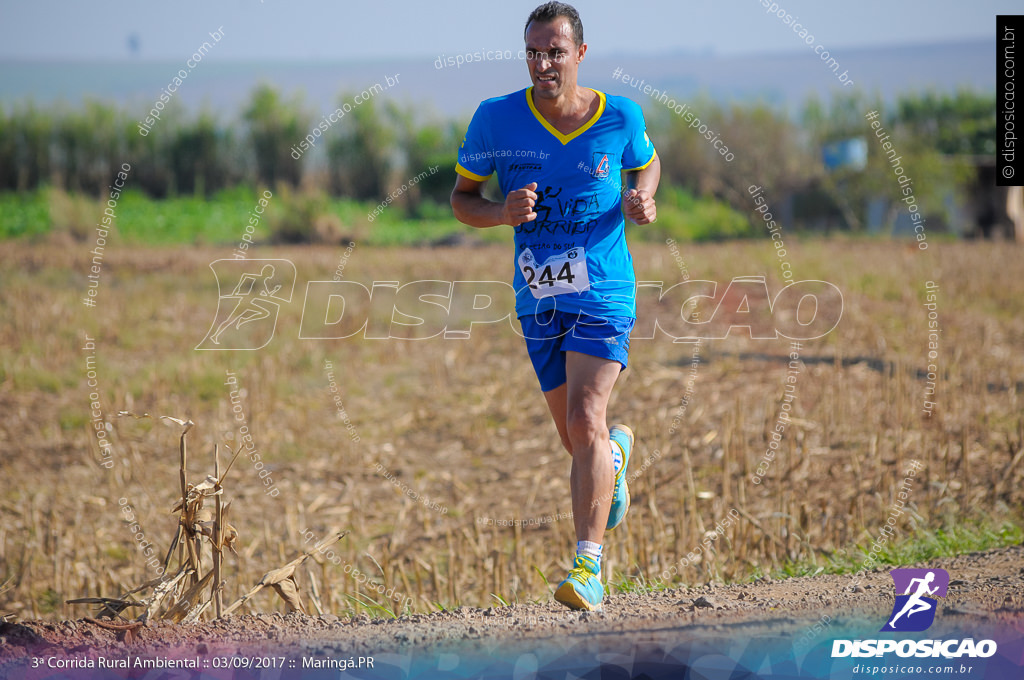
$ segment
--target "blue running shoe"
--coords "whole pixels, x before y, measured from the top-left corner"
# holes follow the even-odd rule
[[[632,447],[634,442],[634,435],[630,428],[624,425],[616,424],[610,430],[610,439],[621,447],[623,455],[623,460],[621,468],[615,476],[615,482],[609,516],[605,530],[611,530],[620,525],[628,511],[630,503],[630,499],[627,482],[625,478]]]
[[[585,555],[576,555],[573,568],[569,573],[566,579],[561,582],[555,592],[554,596],[557,601],[572,609],[589,611],[600,609],[604,593],[604,589],[599,578],[600,568],[595,560]]]

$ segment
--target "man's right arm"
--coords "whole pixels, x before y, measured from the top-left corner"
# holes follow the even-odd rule
[[[460,222],[476,228],[483,228],[501,225],[515,226],[536,219],[537,215],[533,209],[536,204],[537,196],[535,192],[537,186],[535,182],[515,191],[510,192],[503,203],[494,202],[484,197],[483,190],[486,182],[476,181],[458,173],[450,201],[454,215]]]

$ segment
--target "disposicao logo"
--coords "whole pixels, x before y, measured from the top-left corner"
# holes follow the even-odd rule
[[[291,261],[282,259],[244,260],[230,258],[213,261],[210,265],[217,279],[218,289],[218,306],[216,316],[206,336],[195,349],[200,350],[255,350],[267,346],[274,334],[281,305],[290,302],[296,279],[296,269]],[[234,283],[230,293],[223,293],[222,283]]]
[[[928,596],[945,597],[949,581],[949,574],[944,569],[893,569],[891,573],[897,594],[890,620],[879,631],[921,632],[929,628],[933,623],[938,600]]]
[[[920,632],[928,629],[934,621],[937,605],[937,597],[946,597],[950,576],[944,569],[893,569],[891,573],[897,594],[891,614],[880,632]],[[832,648],[831,657],[879,657],[894,652],[900,657],[933,657],[956,658],[965,656],[973,658],[986,658],[995,654],[998,645],[992,639],[975,642],[971,637],[963,640],[956,639],[940,640],[931,639],[913,640],[878,639],[860,640],[834,640]]]

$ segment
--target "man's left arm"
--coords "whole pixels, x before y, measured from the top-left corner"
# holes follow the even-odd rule
[[[644,169],[626,172],[626,185],[628,189],[623,196],[623,201],[625,217],[635,224],[642,225],[651,223],[655,221],[657,212],[654,196],[660,182],[660,160],[656,155]]]

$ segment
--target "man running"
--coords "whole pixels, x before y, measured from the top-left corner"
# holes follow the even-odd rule
[[[632,101],[577,85],[577,73],[587,51],[579,15],[571,5],[550,1],[531,12],[523,32],[532,87],[480,103],[460,149],[456,183],[450,201],[459,221],[478,228],[506,225],[514,226],[516,311],[539,383],[563,444],[572,457],[570,480],[577,545],[573,568],[555,591],[555,599],[573,609],[599,609],[604,593],[600,572],[604,532],[621,524],[630,504],[625,474],[634,440],[630,428],[620,424],[608,429],[606,410],[615,381],[627,365],[629,334],[635,321],[635,277],[626,241],[623,215],[639,226],[654,221],[657,213],[653,197],[660,179],[660,163],[649,137],[640,107]],[[484,185],[495,172],[504,202],[493,202],[483,196]],[[627,191],[623,191],[621,173],[626,172]]]
[[[909,582],[907,590],[905,594],[909,596],[900,612],[896,614],[888,624],[889,628],[893,628],[896,621],[905,614],[907,618],[916,613],[927,611],[931,609],[935,605],[925,600],[924,596],[933,594],[939,589],[938,585],[930,589],[929,585],[935,578],[935,572],[929,571],[925,577],[913,579]],[[915,584],[918,584],[915,592],[910,592],[914,590]]]
[[[209,339],[215,344],[219,344],[219,336],[232,325],[238,331],[244,324],[270,317],[272,309],[266,305],[277,305],[272,302],[267,303],[263,298],[272,298],[282,286],[279,284],[271,290],[268,285],[274,274],[275,270],[273,265],[267,264],[262,267],[261,274],[244,273],[229,297],[236,297],[240,299],[227,319],[219,325],[216,331]],[[263,290],[256,293],[258,281],[263,283]]]

